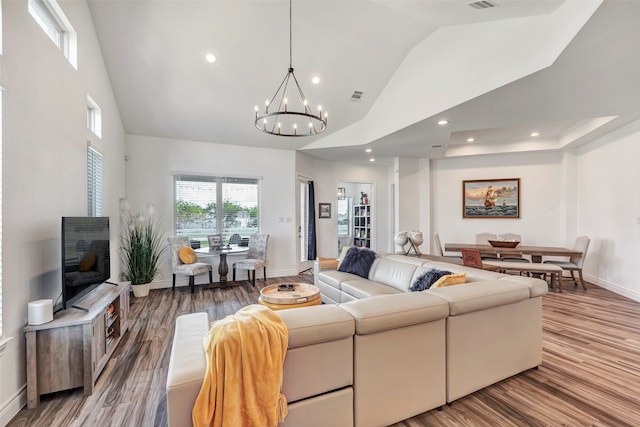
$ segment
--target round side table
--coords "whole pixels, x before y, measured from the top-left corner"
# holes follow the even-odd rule
[[[278,290],[280,286],[285,284],[277,284],[264,287],[260,292],[259,303],[268,307],[274,310],[278,310],[318,305],[322,303],[319,288],[305,283],[292,283],[287,285],[293,285],[293,290]]]

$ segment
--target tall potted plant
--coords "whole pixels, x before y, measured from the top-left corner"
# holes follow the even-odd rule
[[[121,241],[122,266],[123,278],[131,283],[135,297],[148,296],[150,284],[159,270],[160,257],[165,250],[159,224],[153,216],[153,211],[150,207],[147,216],[135,214],[127,210],[123,214],[123,225]]]

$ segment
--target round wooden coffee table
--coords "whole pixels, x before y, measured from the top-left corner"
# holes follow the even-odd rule
[[[319,288],[309,284],[303,283],[282,283],[264,287],[260,292],[259,303],[268,307],[274,310],[278,310],[301,307],[319,305],[322,301]],[[288,285],[294,289],[291,290],[278,290],[284,285]]]

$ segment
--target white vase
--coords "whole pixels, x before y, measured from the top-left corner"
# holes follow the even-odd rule
[[[403,253],[405,252],[404,247],[408,241],[408,233],[404,231],[399,231],[401,232],[398,232],[394,239],[396,253]]]
[[[132,287],[133,293],[135,297],[144,297],[148,296],[150,288],[150,283],[148,283],[144,284],[132,285]]]

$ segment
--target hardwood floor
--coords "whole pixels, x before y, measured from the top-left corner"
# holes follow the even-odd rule
[[[640,304],[606,290],[591,285],[587,291],[567,285],[564,294],[551,292],[543,297],[543,363],[539,369],[527,371],[458,400],[441,411],[433,410],[396,424],[393,427],[453,426],[640,426]],[[31,426],[167,426],[165,384],[175,317],[189,312],[207,311],[213,320],[233,313],[246,304],[256,303],[263,281],[256,281],[256,290],[249,285],[224,289],[199,289],[191,296],[188,288],[153,290],[147,298],[132,298],[130,331],[126,335],[98,381],[93,396],[83,397],[81,389],[43,396],[39,408],[31,410],[24,409],[9,423],[8,427]],[[312,282],[312,275],[268,279],[267,284],[288,281]]]

